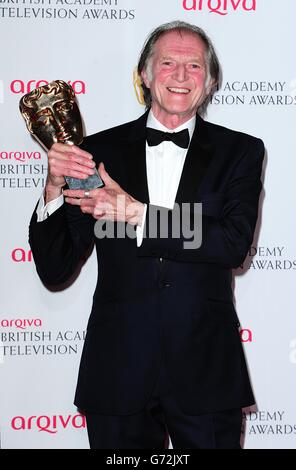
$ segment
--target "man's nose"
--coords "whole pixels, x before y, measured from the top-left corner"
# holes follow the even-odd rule
[[[182,82],[186,81],[187,79],[187,72],[186,65],[184,64],[178,64],[176,68],[174,73],[174,77],[177,81]]]

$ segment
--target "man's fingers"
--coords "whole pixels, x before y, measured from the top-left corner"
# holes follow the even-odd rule
[[[75,206],[80,206],[81,212],[90,214],[97,219],[102,218],[108,220],[114,220],[114,213],[111,206],[111,212],[110,209],[110,205],[103,203],[98,204],[94,199],[82,197],[78,197],[82,192],[79,190],[75,191],[76,197],[65,197],[65,202]],[[70,190],[65,190],[64,192],[70,192]]]
[[[86,151],[79,148],[78,146],[70,144],[54,143],[50,149],[49,152],[53,152],[64,153],[72,153],[78,156],[85,157],[83,158],[93,159],[92,154]]]
[[[89,199],[97,195],[97,191],[99,191],[95,189],[93,190],[87,190],[79,189],[75,190],[67,189],[63,191],[63,193],[66,197],[81,198],[81,199],[84,198]]]
[[[67,152],[61,152],[52,148],[48,153],[48,156],[49,164],[54,164],[57,162],[62,161],[66,162],[71,161],[90,168],[94,168],[95,166],[95,162],[90,158],[86,157],[81,154],[77,154],[72,152],[68,150]]]
[[[55,162],[51,162],[50,169],[50,173],[57,176],[64,175],[68,176],[77,177],[77,173],[79,178],[85,178],[93,174],[94,174],[94,169],[82,165],[74,162],[62,161],[53,161]]]
[[[53,145],[48,154],[49,174],[55,177],[62,177],[67,176],[75,178],[84,179],[95,173],[95,163],[88,152],[80,151],[82,150],[73,145],[60,144],[58,143]]]
[[[65,197],[65,202],[66,202],[72,205],[80,206],[82,211],[91,213],[95,210],[94,209],[95,204],[90,200],[86,203],[84,198],[74,197]]]
[[[81,205],[81,200],[83,199],[75,198],[66,197],[65,200],[65,202],[70,203],[68,204],[79,206]]]
[[[76,177],[84,179],[88,176],[94,174],[95,163],[92,158],[91,154],[74,145],[60,144],[62,143],[55,143],[48,152],[49,172],[56,176],[67,176]]]

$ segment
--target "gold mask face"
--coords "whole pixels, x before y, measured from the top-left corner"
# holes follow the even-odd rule
[[[71,86],[61,80],[51,81],[48,85],[39,87],[22,97],[19,105],[21,113],[26,121],[27,129],[39,142],[48,151],[54,143],[58,142],[79,145],[83,140],[83,130],[82,121],[79,109],[75,99],[75,93]],[[65,175],[65,179],[70,189],[92,189],[105,186],[96,169],[95,168],[95,174],[91,175],[87,178],[83,180]]]
[[[23,96],[20,101],[20,110],[26,122],[27,127],[30,133],[48,150],[55,142],[68,143],[79,145],[83,139],[83,132],[82,121],[79,109],[75,99],[75,95],[72,87],[62,80],[51,81],[48,85],[39,87],[31,92]]]

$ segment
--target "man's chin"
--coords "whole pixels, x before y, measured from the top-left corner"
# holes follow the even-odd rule
[[[171,115],[176,115],[182,117],[190,116],[188,117],[190,117],[194,115],[196,113],[191,109],[193,108],[187,108],[174,107],[170,108],[169,108],[167,112]]]
[[[185,102],[181,102],[181,100],[170,100],[172,101],[168,102],[166,106],[163,108],[167,110],[168,113],[175,114],[185,115],[191,112],[193,108],[192,103]]]

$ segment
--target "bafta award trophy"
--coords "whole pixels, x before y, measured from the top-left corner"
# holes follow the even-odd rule
[[[75,97],[74,91],[70,85],[61,80],[51,81],[48,85],[38,87],[29,93],[23,96],[20,101],[20,110],[25,120],[28,130],[39,143],[48,151],[53,144],[57,142],[78,145],[82,143],[83,139],[83,129],[81,115]],[[65,176],[65,179],[70,189],[92,189],[105,186],[97,171],[84,180]]]

